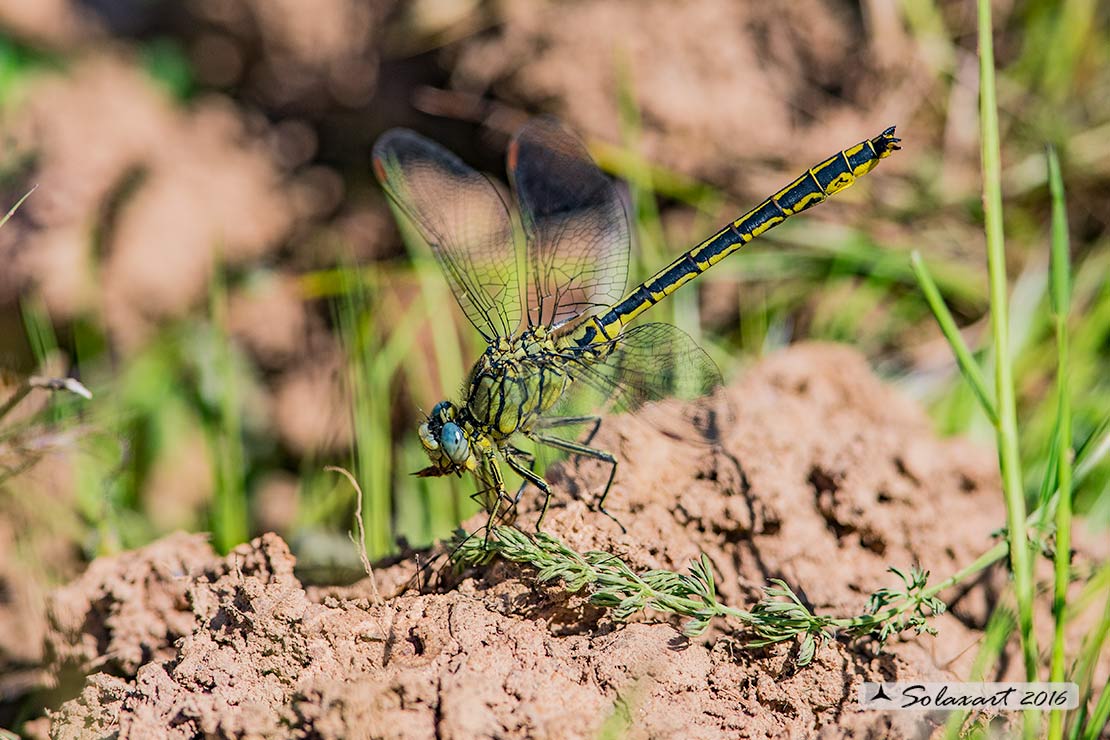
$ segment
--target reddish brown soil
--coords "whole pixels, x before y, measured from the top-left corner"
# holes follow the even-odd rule
[[[896,18],[888,16],[886,6],[870,5],[857,15],[847,5],[814,0],[801,0],[788,4],[709,2],[677,5],[667,0],[617,0],[553,3],[542,0],[522,0],[503,5],[504,16],[494,31],[466,40],[455,64],[453,79],[456,89],[529,108],[537,105],[564,118],[582,133],[620,142],[623,96],[634,99],[641,125],[638,142],[652,162],[744,191],[764,191],[768,174],[780,178],[782,173],[761,169],[777,156],[798,156],[798,164],[825,156],[831,142],[854,142],[864,133],[898,123],[908,127],[932,85],[929,51],[912,42]]]
[[[415,569],[410,560],[375,572],[381,603],[367,580],[348,588],[305,589],[293,573],[294,559],[280,537],[266,535],[220,559],[198,536],[177,535],[135,552],[101,560],[52,598],[49,651],[55,676],[75,667],[96,675],[50,719],[53,737],[273,737],[352,738],[594,737],[607,722],[634,737],[922,736],[935,728],[933,717],[863,713],[855,710],[855,693],[861,680],[957,677],[973,654],[998,578],[987,578],[954,598],[953,611],[935,620],[940,636],[896,640],[877,653],[873,644],[832,641],[804,669],[794,666],[794,646],[749,652],[731,634],[684,640],[673,621],[650,615],[626,626],[555,586],[537,586],[531,569],[500,563],[397,596]],[[611,509],[629,526],[627,535],[568,492],[598,484],[600,468],[565,464],[551,471],[560,494],[545,527],[575,548],[617,552],[636,568],[682,568],[701,551],[710,557],[724,602],[749,608],[770,576],[784,578],[818,613],[858,614],[872,589],[895,584],[886,567],[920,564],[942,578],[987,548],[1002,517],[992,454],[959,441],[938,440],[920,408],[877,381],[859,356],[841,347],[809,344],[770,357],[728,390],[737,419],[724,436],[724,452],[667,439],[631,418],[610,420],[597,439],[623,459]],[[535,513],[525,512],[519,524],[529,527]]]
[[[324,0],[310,4],[286,0],[192,0],[176,5],[173,14],[152,6],[91,6],[77,0],[39,0],[31,4],[14,0],[0,0],[0,24],[6,32],[28,43],[57,50],[71,50],[114,35],[118,39],[133,34],[141,36],[145,27],[173,25],[201,83],[219,88],[236,87],[271,106],[314,113],[328,106],[357,106],[366,104],[376,87],[383,17],[391,4],[388,0]]]
[[[205,98],[188,111],[181,110],[122,54],[99,53],[75,63],[67,75],[43,74],[24,103],[3,119],[20,156],[35,157],[34,181],[41,187],[0,235],[0,253],[13,262],[0,292],[4,300],[37,288],[53,317],[66,318],[94,309],[101,310],[109,333],[118,346],[135,349],[163,322],[183,315],[206,296],[214,263],[242,264],[272,252],[289,233],[298,214],[294,189],[266,141],[274,134],[220,97]],[[103,232],[98,259],[89,254],[89,223],[97,223]]]
[[[250,273],[252,278],[232,278],[228,285],[226,330],[239,342],[263,381],[249,386],[251,423],[263,428],[295,455],[325,453],[348,445],[347,405],[338,388],[339,341],[327,327],[326,310],[311,304],[297,280],[304,271],[394,249],[395,232],[382,203],[348,198],[339,174],[315,163],[318,136],[307,124],[292,119],[272,124],[221,94],[200,95],[186,105],[176,102],[139,68],[136,54],[114,48],[81,55],[62,72],[43,71],[0,116],[22,170],[0,193],[10,205],[37,182],[38,188],[0,232],[0,259],[11,267],[0,274],[0,306],[14,306],[27,295],[41,295],[44,307],[62,331],[73,318],[95,316],[111,349],[124,355],[144,351],[152,340],[165,337],[169,325],[204,312],[213,295],[213,274]],[[156,478],[146,489],[152,499],[156,487],[182,479],[196,484],[191,494],[160,497],[157,525],[167,531],[190,524],[208,496],[201,481],[210,462],[204,456],[175,450],[174,460],[156,460]],[[320,220],[343,200],[345,212],[324,228]],[[312,233],[319,242],[344,246],[323,248],[305,236]],[[9,332],[11,341],[22,351],[18,332]],[[0,22],[10,3],[0,0]]]

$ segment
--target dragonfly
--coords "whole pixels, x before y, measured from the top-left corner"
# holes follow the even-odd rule
[[[535,527],[540,530],[552,496],[551,486],[535,469],[535,455],[519,446],[524,440],[609,465],[608,481],[593,506],[625,528],[605,507],[619,465],[615,455],[591,445],[601,421],[595,401],[610,411],[630,411],[673,396],[695,398],[709,393],[723,382],[715,364],[690,336],[671,323],[631,323],[643,313],[766,231],[846,188],[900,148],[894,127],[834,154],[631,289],[626,289],[632,233],[629,215],[617,185],[594,163],[582,141],[555,119],[539,118],[529,121],[512,138],[506,155],[510,194],[442,146],[406,128],[389,129],[374,143],[374,172],[391,202],[431,249],[459,306],[487,344],[470,371],[458,402],[442,400],[419,422],[418,437],[432,464],[414,474],[422,477],[472,474],[479,488],[473,496],[489,514],[487,530],[497,521],[511,521],[526,485],[532,484],[545,496]],[[506,491],[503,463],[524,481],[513,497]],[[566,428],[592,426],[582,442],[567,436]]]

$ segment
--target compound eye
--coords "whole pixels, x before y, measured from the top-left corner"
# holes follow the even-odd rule
[[[455,417],[455,412],[454,405],[448,401],[441,401],[434,407],[430,418],[442,422],[453,420]]]
[[[424,422],[419,425],[418,434],[422,444],[428,451],[436,450],[439,448],[439,444],[435,437],[430,430],[428,422]]]
[[[469,455],[469,444],[461,428],[453,422],[448,422],[443,425],[440,435],[440,442],[443,449],[454,463],[461,465],[466,461]]]

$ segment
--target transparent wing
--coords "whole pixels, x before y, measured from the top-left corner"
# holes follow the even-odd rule
[[[621,298],[625,289],[629,259],[630,233],[628,215],[615,185],[596,166],[580,140],[552,119],[534,119],[519,131],[511,144],[508,157],[509,176],[520,207],[527,243],[528,324],[556,327],[594,309],[609,306]]]
[[[607,345],[598,345],[602,350],[611,348],[611,353],[601,362],[591,361],[588,355],[578,352],[560,355],[572,375],[584,387],[576,391],[597,406],[617,413],[635,410],[650,402],[668,399],[692,400],[708,395],[722,384],[722,377],[715,363],[690,336],[673,325],[661,323],[649,323],[632,328]]]
[[[498,336],[509,336],[519,328],[522,310],[516,250],[508,207],[493,183],[443,147],[407,129],[392,129],[378,138],[373,151],[375,172],[386,193],[430,245],[459,304],[469,319],[488,341]]]
[[[640,422],[670,437],[699,445],[714,445],[720,441],[722,431],[730,422],[733,413],[725,401],[718,397],[711,403],[689,403],[710,395],[723,383],[716,365],[691,337],[673,325],[654,323],[635,327],[609,343],[594,346],[603,352],[609,350],[611,354],[599,360],[587,350],[569,348],[549,354],[547,361],[565,369],[574,380],[560,401],[546,416],[551,419],[589,415],[602,411],[617,413],[636,410]]]

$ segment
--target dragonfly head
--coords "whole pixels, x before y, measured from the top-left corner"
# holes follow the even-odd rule
[[[477,467],[477,461],[470,438],[458,416],[456,407],[446,400],[437,404],[430,415],[419,425],[418,434],[421,442],[433,465],[414,473],[422,477],[442,476],[454,473],[461,475],[464,471],[474,471]]]

